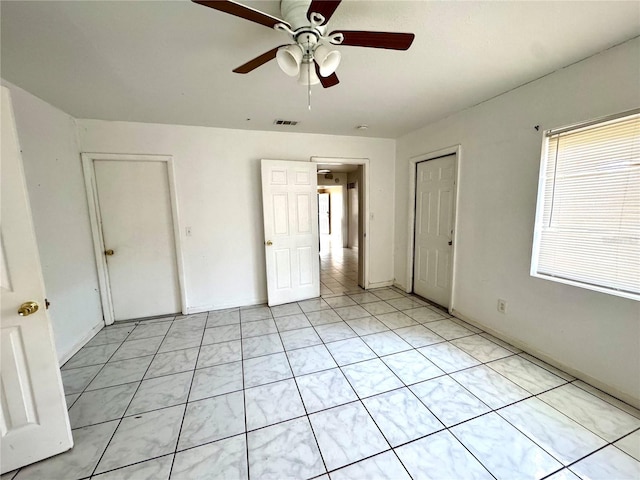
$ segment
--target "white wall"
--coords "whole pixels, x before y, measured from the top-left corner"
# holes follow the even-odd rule
[[[375,284],[393,280],[393,234],[394,166],[395,144],[394,140],[307,134],[268,132],[92,120],[78,120],[80,143],[82,152],[165,154],[174,156],[185,274],[188,309],[194,311],[255,303],[266,300],[266,283],[260,173],[260,158],[309,161],[311,156],[351,158],[369,158],[371,167],[371,187],[370,208],[375,217],[370,226],[370,281]],[[185,226],[192,227],[192,236],[184,237]]]
[[[544,130],[640,107],[640,40],[635,39],[489,101],[413,132],[398,140],[396,155],[396,186],[395,277],[398,284],[407,287],[408,211],[409,207],[408,188],[409,159],[456,144],[462,144],[458,213],[456,281],[454,292],[454,309],[462,315],[571,370],[591,382],[636,404],[640,404],[640,303],[625,299],[531,277],[529,275],[542,136]],[[497,312],[496,305],[498,297],[508,300],[507,315]],[[540,132],[533,128],[540,124]]]
[[[3,81],[10,88],[12,97],[38,246],[42,264],[46,293],[51,305],[49,313],[52,322],[57,352],[59,360],[64,361],[88,340],[103,323],[87,205],[74,119],[68,115],[16,86]]]

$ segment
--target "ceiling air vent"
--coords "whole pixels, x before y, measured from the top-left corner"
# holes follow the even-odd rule
[[[273,121],[274,125],[293,126],[297,125],[300,122],[296,121],[288,120],[277,119]]]

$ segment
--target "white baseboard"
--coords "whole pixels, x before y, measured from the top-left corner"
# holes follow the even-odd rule
[[[74,355],[106,325],[101,321],[96,325],[86,334],[77,342],[76,342],[70,350],[64,354],[59,358],[59,365],[62,366]]]
[[[254,297],[251,298],[237,299],[229,302],[199,306],[195,306],[187,307],[186,312],[188,314],[193,314],[230,308],[240,307],[254,305],[266,304],[268,300],[261,298],[257,299]]]
[[[525,342],[521,341],[485,325],[478,321],[465,315],[454,309],[450,310],[454,316],[479,328],[496,337],[553,366],[571,375],[624,402],[637,408],[640,408],[640,399],[626,393],[612,386],[605,383],[578,369],[569,366],[558,361]]]
[[[387,280],[389,281],[377,282],[370,282],[367,288],[370,289],[386,287],[393,286],[394,282],[393,280]]]

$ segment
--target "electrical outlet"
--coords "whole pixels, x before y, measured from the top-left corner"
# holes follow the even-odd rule
[[[502,299],[498,299],[497,306],[497,310],[501,313],[506,313],[507,309],[507,301]]]

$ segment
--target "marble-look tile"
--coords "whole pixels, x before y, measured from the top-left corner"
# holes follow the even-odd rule
[[[328,348],[338,365],[342,366],[361,361],[376,358],[376,354],[359,338],[350,338],[352,339],[343,340],[326,344],[327,349]]]
[[[436,416],[442,423],[448,427],[481,415],[490,411],[490,408],[449,376],[443,376],[428,381],[413,385],[410,388],[420,399]]]
[[[399,353],[383,357],[382,359],[387,366],[407,385],[427,380],[439,376],[444,375],[444,372],[427,359],[416,350],[411,350]]]
[[[328,470],[332,470],[381,452],[389,448],[388,444],[365,409],[359,401],[309,415],[321,452]]]
[[[331,308],[323,299],[319,298],[313,299],[298,302],[298,304],[304,313],[317,312],[317,311],[326,310]]]
[[[256,387],[245,389],[245,401],[247,430],[252,430],[301,416],[306,414],[296,383],[293,379],[289,379]]]
[[[575,380],[577,381],[572,382],[573,385],[582,389],[590,393],[633,416],[640,419],[640,410],[598,389],[580,380]]]
[[[365,304],[369,304],[373,302],[380,302],[380,299],[371,293],[366,292],[364,293],[359,293],[349,294],[349,297],[357,303],[361,305]]]
[[[442,431],[394,449],[398,456],[413,478],[423,480],[459,479],[480,480],[494,480],[487,470],[470,454],[466,448],[447,431]]]
[[[69,411],[69,417],[71,426],[73,429],[117,419],[122,417],[138,386],[137,382],[123,385],[111,387],[93,391],[84,392]]]
[[[139,357],[131,359],[108,363],[104,367],[87,387],[87,390],[93,390],[128,383],[140,381],[143,377],[153,358],[153,354],[149,356]]]
[[[235,392],[189,403],[186,410],[177,450],[182,450],[236,435],[245,432],[245,414],[243,396],[243,392]]]
[[[404,388],[367,398],[362,401],[377,425],[392,447],[400,445],[430,434],[444,428],[443,424],[423,405],[409,389]]]
[[[174,452],[185,408],[184,404],[164,409],[124,418],[118,427],[97,468],[96,473],[100,473]]]
[[[486,404],[492,408],[497,409],[531,396],[531,394],[504,377],[484,365],[480,365],[472,368],[451,374],[451,377],[466,388]]]
[[[207,319],[206,313],[201,315],[197,315],[185,317],[181,319],[178,317],[172,324],[167,334],[168,335],[179,333],[194,332],[198,332],[202,333],[205,328]]]
[[[450,342],[469,354],[481,362],[484,363],[506,357],[512,356],[513,352],[503,348],[479,335],[475,335],[456,339]]]
[[[476,329],[481,336],[493,342],[510,351],[514,353],[520,353],[523,351],[516,347],[488,333],[480,331],[479,329]],[[473,329],[473,326],[469,325],[470,324],[465,324],[466,328]]]
[[[497,414],[493,412],[453,427],[451,431],[457,438],[498,480],[533,479],[540,479],[563,467],[560,463]]]
[[[80,396],[82,394],[78,393],[73,394],[65,395],[65,400],[67,407],[69,410]],[[1,478],[0,476],[0,480],[2,480]]]
[[[372,479],[381,480],[410,480],[410,477],[396,456],[393,452],[385,452],[369,458],[335,471],[331,473],[331,480],[368,480]]]
[[[90,366],[61,371],[61,375],[63,383],[65,394],[79,393],[82,392],[103,367],[103,365],[93,365],[95,366]]]
[[[610,442],[616,441],[625,435],[640,427],[640,419],[634,417],[593,395],[571,384],[568,384],[542,394],[538,398],[547,403],[593,432]]]
[[[414,326],[419,324],[416,321],[401,312],[395,311],[397,312],[386,313],[381,315],[377,315],[376,318],[386,325],[389,329],[396,329],[400,328]]]
[[[210,328],[215,327],[236,324],[240,324],[240,311],[237,309],[233,309],[231,310],[215,311],[209,312],[206,325],[206,328]]]
[[[293,315],[300,314],[302,313],[302,309],[300,307],[297,303],[290,303],[288,304],[280,305],[271,307],[271,312],[274,318]]]
[[[406,310],[403,312],[410,317],[420,323],[425,323],[445,319],[445,316],[426,307],[419,307]]]
[[[139,324],[131,333],[127,339],[127,341],[138,340],[146,338],[157,337],[162,337],[166,335],[173,322],[159,322],[157,323],[149,323],[151,324],[143,323]]]
[[[403,294],[392,289],[387,288],[378,289],[370,290],[370,293],[374,294],[377,297],[382,300],[389,300],[399,298],[403,298],[404,296]]]
[[[356,394],[340,370],[336,368],[302,376],[298,376],[296,379],[305,406],[308,413],[312,413],[321,410],[344,404],[358,399]]]
[[[90,347],[114,343],[119,343],[123,342],[134,329],[137,325],[134,323],[124,326],[120,328],[115,328],[107,327],[98,332],[84,347]]]
[[[292,330],[304,328],[308,328],[312,326],[305,315],[301,313],[293,315],[285,316],[276,318],[275,322],[280,333]]]
[[[307,347],[323,343],[313,327],[308,328],[303,328],[295,330],[285,331],[281,332],[280,334],[285,350],[289,350]]]
[[[102,364],[106,363],[116,350],[119,348],[120,344],[116,343],[114,344],[109,344],[92,347],[84,347],[77,352],[61,369],[64,370],[75,368]]]
[[[291,367],[295,376],[307,374],[336,367],[336,363],[324,344],[315,346],[288,351],[287,354]]]
[[[245,359],[281,352],[285,351],[281,341],[280,336],[277,334],[272,334],[249,338],[242,340],[242,348],[243,358]]]
[[[357,305],[357,303],[349,297],[345,295],[334,297],[329,298],[325,298],[326,303],[330,305],[334,309],[339,307],[352,306]]]
[[[389,330],[388,327],[374,317],[369,316],[369,317],[360,318],[352,320],[348,320],[346,323],[359,335],[366,335],[380,332]]]
[[[126,411],[126,415],[131,415],[158,409],[186,403],[193,374],[193,372],[186,372],[177,374],[159,377],[143,381]]]
[[[581,479],[567,468],[565,468],[547,477],[546,478],[545,480],[581,480]]]
[[[564,464],[568,465],[604,446],[607,442],[545,403],[534,397],[501,409],[498,413],[509,422]]]
[[[77,429],[73,431],[74,447],[66,452],[22,468],[14,478],[22,480],[63,479],[74,480],[90,476],[101,457],[120,421],[113,421]]]
[[[615,443],[615,446],[633,457],[638,461],[640,461],[640,430],[638,430],[623,438]]]
[[[252,478],[271,480],[311,478],[322,474],[325,470],[308,418],[303,417],[247,433],[249,468]]]
[[[523,388],[534,394],[538,394],[567,382],[565,380],[517,355],[514,355],[486,364],[491,368]]]
[[[541,367],[570,382],[576,379],[574,377],[559,369],[535,357],[524,352],[523,352],[518,355]]]
[[[120,480],[124,479],[139,480],[168,480],[170,473],[174,455],[172,454],[139,463],[126,467],[115,470],[92,477],[98,480]]]
[[[196,368],[208,367],[242,360],[242,355],[241,340],[235,340],[227,342],[201,346]]]
[[[376,298],[377,301],[370,303],[368,303],[361,306],[372,315],[376,315],[376,316],[389,313],[395,312],[398,310],[386,302],[380,300]]]
[[[378,359],[374,359],[342,367],[343,372],[361,399],[366,397],[402,387],[402,383],[382,361]]]
[[[197,347],[201,345],[203,334],[200,330],[188,330],[184,331],[172,332],[170,331],[164,339],[157,353],[163,353],[176,350],[180,350]]]
[[[580,477],[585,480],[601,480],[605,479],[626,480],[637,480],[640,476],[640,462],[611,445],[570,466],[570,469]]]
[[[252,387],[273,382],[287,379],[293,376],[287,357],[285,353],[278,353],[244,360],[244,382],[245,388]]]
[[[241,331],[240,324],[232,324],[230,325],[219,326],[208,328],[206,329],[202,341],[202,345],[227,342],[228,341],[241,339]]]
[[[353,306],[340,307],[335,309],[336,313],[344,320],[351,320],[370,316],[369,312],[367,312],[362,306],[357,305]]]
[[[13,470],[8,472],[6,472],[0,475],[0,480],[13,480],[16,475],[17,475],[18,471],[18,469]],[[327,478],[328,480],[328,475]]]
[[[339,322],[315,326],[317,332],[325,343],[356,337],[358,335],[343,321]]]
[[[263,306],[256,306],[258,307],[247,309],[241,309],[240,314],[241,323],[268,319],[273,318],[269,307]]]
[[[155,354],[157,351],[164,338],[165,337],[152,337],[136,340],[128,340],[121,344],[120,348],[113,355],[110,360],[110,363],[117,361],[131,359]]]
[[[451,340],[475,334],[472,331],[448,319],[446,319],[427,323],[425,326],[440,336],[447,340]]]
[[[178,350],[165,353],[156,354],[150,366],[145,375],[145,378],[150,378],[188,371],[195,369],[199,348],[192,348],[190,349]]]
[[[444,342],[444,339],[421,325],[414,325],[416,326],[404,327],[393,331],[413,347],[418,348],[438,343]]]
[[[236,391],[243,389],[242,362],[235,362],[196,370],[194,376],[188,401],[192,401]]]
[[[334,311],[330,309],[323,310],[306,313],[306,315],[309,321],[313,326],[317,326],[322,325],[339,322],[343,322],[342,321],[341,317]]]
[[[171,480],[207,480],[212,478],[212,472],[215,472],[216,478],[234,480],[248,480],[246,445],[245,435],[239,435],[211,443],[176,453],[171,476]]]
[[[241,325],[242,338],[247,338],[270,334],[273,334],[278,332],[276,324],[272,318],[269,318],[264,320],[260,320],[243,323]]]
[[[412,347],[396,334],[392,330],[378,333],[361,337],[364,342],[379,356],[388,355],[412,349]]]
[[[444,342],[420,348],[417,350],[445,372],[450,373],[480,364],[477,360],[458,348],[448,342]]]
[[[484,333],[481,329],[473,325],[458,318],[449,315],[444,313],[441,313],[446,317],[455,323],[475,333],[479,334]],[[484,337],[489,340],[493,341],[498,344],[511,351],[514,351],[504,346],[505,344],[494,337],[488,334]],[[439,311],[435,310],[438,313],[440,313]],[[433,306],[431,309],[434,310]]]
[[[413,298],[405,297],[404,298],[390,299],[386,301],[395,308],[402,311],[418,308],[424,306],[424,302]]]

